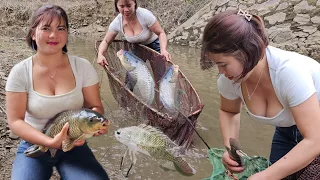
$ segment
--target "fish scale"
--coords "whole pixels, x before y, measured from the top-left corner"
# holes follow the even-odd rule
[[[143,60],[136,56],[131,52],[123,50],[119,50],[117,53],[118,58],[119,58],[121,63],[126,70],[128,71],[130,78],[131,82],[129,83],[135,83],[133,90],[133,93],[139,97],[145,102],[149,105],[153,103],[154,97],[154,91],[155,83],[153,77],[146,64]]]
[[[177,87],[178,75],[179,66],[177,65],[173,65],[169,67],[162,79],[160,81],[159,89],[159,93],[160,99],[166,110],[170,113],[176,113],[179,107],[179,103],[177,95],[177,91],[178,92],[176,88]]]
[[[181,147],[177,146],[171,139],[162,132],[154,127],[143,124],[137,126],[133,126],[119,129],[115,132],[115,136],[118,141],[128,146],[129,150],[133,151],[133,153],[140,152],[147,155],[151,156],[157,159],[162,159],[167,160],[173,162],[178,171],[184,175],[192,175],[196,173],[195,169],[190,166],[183,157],[179,153]],[[131,147],[134,143],[135,147]],[[177,151],[178,155],[174,154]]]
[[[101,114],[90,109],[82,108],[83,109],[65,111],[58,114],[49,120],[46,125],[44,129],[44,133],[48,136],[53,138],[55,136],[60,133],[63,127],[67,122],[69,123],[68,134],[68,139],[63,140],[62,145],[62,150],[65,152],[70,150],[74,147],[73,142],[76,140],[84,140],[90,137],[95,133],[102,129],[106,129],[110,126],[110,122],[104,117]],[[49,150],[50,148],[39,145],[32,145],[28,149],[24,151],[24,154],[29,157],[36,157],[41,155]],[[55,149],[50,149],[51,156],[54,157],[57,150]]]

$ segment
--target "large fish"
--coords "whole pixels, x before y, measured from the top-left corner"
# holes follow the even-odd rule
[[[189,165],[185,159],[181,156],[180,151],[181,151],[180,147],[175,144],[171,139],[162,132],[154,127],[143,124],[140,125],[122,128],[115,131],[115,136],[117,140],[128,147],[129,153],[133,159],[133,164],[135,164],[136,160],[135,154],[138,152],[142,153],[146,155],[151,156],[157,159],[161,159],[173,162],[174,167],[182,174],[189,176],[196,174],[196,170]]]
[[[160,79],[159,92],[160,100],[167,111],[171,114],[177,112],[179,107],[178,93],[177,86],[179,71],[179,66],[177,65],[173,65],[169,67],[169,68],[166,72],[161,80]]]
[[[152,75],[147,66],[145,62],[131,52],[123,50],[119,50],[117,53],[118,58],[119,58],[121,63],[126,70],[128,71],[129,75],[130,83],[134,82],[135,84],[133,88],[133,93],[139,97],[145,102],[149,105],[153,103],[154,97],[154,91],[155,83]]]
[[[90,109],[83,108],[78,110],[72,110],[64,111],[58,114],[49,120],[44,129],[44,133],[49,137],[53,137],[61,132],[62,128],[67,122],[69,123],[68,136],[69,138],[62,142],[62,150],[65,152],[70,150],[74,147],[73,143],[77,140],[84,140],[93,136],[97,132],[101,130],[106,129],[110,126],[110,122],[101,114]],[[24,154],[29,157],[36,157],[41,155],[48,151],[50,148],[38,145],[34,145],[25,150]],[[50,149],[51,156],[54,157],[57,149]]]

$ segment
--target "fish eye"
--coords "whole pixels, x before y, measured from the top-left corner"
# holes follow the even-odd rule
[[[93,118],[89,118],[89,122],[93,122]]]
[[[120,132],[119,131],[115,132],[119,135],[120,135]]]

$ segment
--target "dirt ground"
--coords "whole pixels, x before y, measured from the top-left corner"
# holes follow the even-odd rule
[[[17,147],[20,140],[10,136],[10,131],[6,121],[5,98],[5,83],[12,67],[18,62],[32,55],[32,50],[27,45],[24,39],[26,35],[28,22],[32,13],[36,8],[48,3],[59,5],[65,9],[69,17],[70,31],[70,36],[83,37],[98,39],[102,38],[108,25],[114,17],[113,0],[12,0],[8,1],[0,1],[0,89],[0,180],[5,180],[10,179],[11,170]],[[171,31],[190,17],[206,3],[210,0],[193,0],[189,1],[181,0],[172,1],[168,0],[160,0],[156,1],[140,0],[138,6],[146,7],[154,13],[167,33]],[[59,175],[55,172],[51,179],[59,179]]]

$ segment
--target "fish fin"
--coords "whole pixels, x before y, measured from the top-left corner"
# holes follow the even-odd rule
[[[24,152],[24,154],[28,157],[37,157],[45,153],[46,151],[47,153],[48,148],[37,145],[33,145],[31,146],[27,149]]]
[[[51,156],[51,158],[55,157],[57,150],[58,149],[49,149]]]
[[[167,148],[166,151],[173,155],[175,157],[181,157],[185,155],[186,151],[186,149],[182,146],[175,146],[171,148]]]
[[[173,161],[174,165],[179,173],[185,176],[191,176],[195,174],[196,172],[196,170],[188,163],[181,157],[177,157],[175,161]]]
[[[78,140],[82,140],[86,139],[86,134],[82,134],[81,136],[74,140],[72,140],[69,138],[64,139],[62,142],[62,150],[65,152],[70,151],[74,146],[74,142]]]
[[[151,134],[162,138],[163,139],[172,146],[172,147],[177,146],[175,142],[174,142],[166,135],[159,129],[150,125],[145,124],[141,124],[136,127],[138,127],[143,129],[147,131]]]
[[[165,171],[170,171],[168,170],[173,171],[177,171],[176,167],[175,167],[173,162],[168,161],[164,162],[166,163],[160,164],[160,168],[161,168]]]

